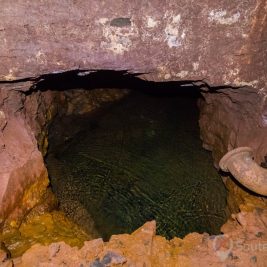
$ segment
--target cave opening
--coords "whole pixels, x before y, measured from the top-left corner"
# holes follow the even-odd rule
[[[70,218],[93,237],[102,237],[107,241],[112,234],[129,233],[141,226],[147,221],[157,220],[157,233],[169,239],[175,236],[182,237],[191,232],[219,234],[221,225],[227,220],[227,192],[218,171],[214,168],[211,153],[202,148],[198,124],[198,103],[201,99],[200,89],[190,81],[176,82],[155,82],[145,81],[132,74],[125,72],[105,71],[89,72],[74,71],[70,72],[43,76],[34,89],[42,91],[52,90],[57,93],[57,114],[49,126],[49,145],[46,161],[52,189],[59,201],[59,207]]]

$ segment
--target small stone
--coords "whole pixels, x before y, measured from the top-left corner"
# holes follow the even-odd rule
[[[126,258],[117,253],[109,251],[103,258],[101,262],[103,264],[122,264],[126,262],[127,261]]]
[[[230,251],[229,256],[231,260],[235,260],[239,259],[239,257],[235,255],[231,252]]]
[[[263,236],[265,234],[263,232],[259,232],[256,234],[254,235],[259,238]]]
[[[111,263],[111,259],[110,255],[106,254],[103,258],[104,259],[100,262],[103,264],[107,264]]]
[[[252,256],[250,259],[250,262],[255,263],[257,263],[257,257],[256,256]]]
[[[1,250],[0,251],[0,262],[4,262],[8,257],[7,258],[7,253],[5,251]]]
[[[11,253],[10,252],[5,245],[4,242],[0,241],[0,262],[4,262],[6,260],[11,257]]]
[[[49,254],[50,258],[55,257],[58,252],[59,252],[60,248],[60,244],[56,243],[52,243],[49,247]]]
[[[100,259],[96,259],[95,261],[90,264],[90,267],[105,267],[105,265],[98,260]]]

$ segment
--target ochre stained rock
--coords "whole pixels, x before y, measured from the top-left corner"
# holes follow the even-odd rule
[[[0,155],[1,169],[1,176],[0,199],[1,206],[0,211],[0,222],[7,218],[14,224],[14,220],[21,220],[25,213],[37,205],[45,192],[48,184],[49,183],[47,170],[44,165],[41,153],[38,151],[34,137],[34,135],[30,133],[25,122],[20,118],[10,117],[4,130],[1,134],[1,138],[3,145]]]
[[[63,242],[55,243],[45,246],[37,244],[32,247],[19,258],[13,260],[15,266],[21,267],[54,266],[62,266],[63,262],[67,266],[155,266],[164,267],[175,266],[179,267],[214,266],[234,266],[238,267],[251,266],[264,266],[267,261],[266,247],[267,241],[267,210],[255,209],[250,212],[242,212],[237,214],[222,227],[223,235],[219,236],[211,236],[204,234],[191,233],[183,239],[175,238],[169,241],[162,237],[155,235],[156,226],[155,221],[148,222],[136,231],[130,235],[126,234],[112,236],[109,242],[103,242],[101,238],[85,242],[83,248],[71,247]]]
[[[24,216],[35,206],[45,202],[43,198],[47,193],[47,187],[49,183],[48,174],[44,162],[43,157],[46,153],[48,144],[48,129],[50,122],[57,117],[60,121],[63,115],[82,115],[100,108],[102,104],[108,103],[122,98],[128,92],[125,90],[117,90],[101,89],[93,91],[71,90],[61,93],[56,91],[34,92],[26,96],[21,91],[17,91],[6,89],[0,89],[0,126],[0,179],[1,183],[0,192],[0,227],[7,218],[12,225],[19,225]],[[72,131],[76,130],[72,127],[68,127]],[[73,133],[65,132],[66,136]],[[58,134],[64,138],[64,135]]]
[[[251,211],[256,208],[267,209],[267,198],[256,194],[253,194],[246,189],[246,188],[242,187],[239,185],[237,183],[234,179],[229,177],[225,177],[225,185],[229,192],[227,199],[227,207],[230,213],[236,213],[240,211]]]
[[[94,238],[84,232],[76,225],[65,217],[63,213],[56,211],[54,211],[50,213],[45,213],[28,216],[22,223],[19,227],[14,227],[10,226],[5,228],[2,234],[0,234],[0,240],[4,242],[5,247],[10,251],[12,257],[18,257],[33,245],[37,243],[47,245],[53,242],[64,241],[68,244],[72,246],[77,246],[82,247],[84,241]]]

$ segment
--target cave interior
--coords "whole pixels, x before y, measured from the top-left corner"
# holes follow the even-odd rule
[[[191,232],[220,234],[220,228],[230,215],[227,209],[227,190],[219,174],[219,170],[214,167],[211,153],[202,147],[198,122],[199,115],[198,102],[202,100],[202,89],[191,81],[169,82],[153,82],[142,80],[138,76],[121,71],[102,71],[92,72],[71,71],[71,72],[43,76],[30,92],[56,92],[65,96],[64,105],[58,102],[58,113],[49,125],[48,151],[45,159],[52,189],[59,201],[59,209],[88,233],[108,240],[112,234],[130,233],[148,221],[157,220],[157,233],[170,239],[176,236],[182,237]],[[217,88],[213,88],[215,94]]]

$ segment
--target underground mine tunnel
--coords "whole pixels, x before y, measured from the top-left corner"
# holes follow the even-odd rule
[[[255,207],[254,215],[256,219],[248,217],[253,226],[265,213],[266,198],[243,179],[238,180],[243,170],[256,170],[264,176],[265,159],[256,162],[258,155],[252,152],[251,148],[242,148],[232,149],[224,156],[220,152],[232,122],[232,131],[240,120],[237,116],[233,117],[229,112],[244,106],[239,115],[248,116],[247,110],[258,97],[248,88],[211,87],[204,82],[186,80],[182,81],[154,82],[139,78],[143,74],[133,74],[123,71],[98,70],[100,71],[75,70],[66,72],[45,74],[37,78],[27,91],[17,90],[5,101],[5,105],[10,106],[23,113],[34,134],[28,135],[25,126],[25,122],[18,117],[10,117],[8,121],[4,121],[5,141],[4,152],[7,146],[14,154],[14,159],[18,158],[23,159],[28,153],[33,157],[18,174],[23,178],[25,173],[41,173],[34,184],[26,186],[21,201],[26,208],[15,222],[10,214],[9,224],[3,224],[3,231],[1,235],[1,248],[14,258],[28,253],[34,258],[37,252],[30,252],[35,244],[59,246],[52,242],[64,241],[68,245],[81,247],[89,241],[110,244],[117,238],[126,234],[150,233],[164,239],[164,242],[188,242],[190,247],[195,241],[190,240],[201,238],[201,243],[209,242],[212,249],[220,243],[224,233],[236,229],[243,223],[241,217],[233,217],[232,213],[247,212]],[[263,243],[264,235],[260,234],[263,226],[259,226],[257,234]],[[236,172],[235,166],[243,166],[240,171]],[[230,133],[230,145],[234,142]],[[186,246],[187,243],[179,243],[178,246]],[[60,245],[63,252],[68,248]],[[247,118],[249,123],[256,120]],[[135,241],[143,240],[141,236]],[[236,175],[229,175],[229,171]]]
[[[86,266],[95,267],[116,266],[191,267],[206,266],[221,267],[266,266],[267,222],[267,120],[266,47],[267,33],[266,0],[229,1],[225,0],[107,1],[42,1],[2,0],[0,6],[0,242],[0,266],[30,267],[55,266]]]
[[[220,228],[227,218],[226,202],[227,192],[219,174],[213,165],[211,153],[204,150],[199,137],[198,112],[197,104],[201,99],[200,89],[192,84],[184,82],[155,83],[141,80],[135,76],[124,73],[108,71],[101,71],[90,75],[75,72],[62,75],[52,75],[38,84],[35,90],[59,90],[58,86],[65,89],[61,92],[69,98],[67,110],[72,110],[69,115],[60,114],[49,127],[49,146],[46,162],[53,191],[58,199],[60,208],[73,220],[90,234],[95,234],[108,240],[112,234],[130,233],[148,221],[157,220],[157,233],[170,239],[176,236],[182,237],[191,232],[219,234]],[[98,105],[95,111],[87,112],[92,106],[91,100]],[[106,97],[110,98],[109,104],[104,103]],[[111,99],[116,97],[122,95],[118,101]]]

